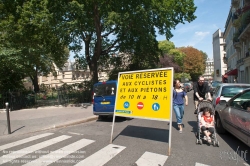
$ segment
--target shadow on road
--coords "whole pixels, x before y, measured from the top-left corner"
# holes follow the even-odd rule
[[[165,129],[153,128],[147,127],[135,126],[129,125],[118,135],[112,140],[114,141],[120,135],[126,136],[139,138],[152,140],[157,141],[164,142],[168,143],[169,134],[169,130]]]
[[[197,121],[188,121],[188,124],[192,127],[192,131],[190,131],[196,133],[197,131],[197,125],[198,127]]]
[[[99,117],[97,120],[97,122],[113,122],[113,117],[111,116],[103,118],[100,119]],[[115,122],[122,122],[132,120],[133,118],[120,117],[116,116],[115,118]]]
[[[12,133],[13,133],[25,127],[26,126],[23,126],[11,132]]]

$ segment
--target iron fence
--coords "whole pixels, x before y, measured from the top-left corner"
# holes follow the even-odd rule
[[[35,108],[45,106],[49,106],[62,105],[66,106],[69,104],[90,103],[91,103],[92,98],[92,94],[90,90],[84,91],[76,90],[72,91],[60,89],[60,90],[46,92],[46,91],[41,92],[37,93],[25,91],[16,90],[14,91],[0,92],[0,109],[4,109],[5,107],[5,103],[7,102],[9,103],[9,107],[11,111],[16,110],[28,108]]]

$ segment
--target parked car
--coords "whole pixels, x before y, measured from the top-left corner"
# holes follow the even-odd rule
[[[185,91],[188,92],[192,90],[192,86],[191,83],[184,83],[183,86]]]
[[[227,131],[229,132],[246,144],[250,147],[250,88],[239,93],[227,101],[225,100],[220,100],[219,104],[216,105],[215,110],[216,129],[218,133],[224,133]]]
[[[234,83],[222,83],[216,87],[214,94],[212,98],[212,103],[214,107],[218,104],[220,100],[224,100],[227,101],[233,97],[235,95],[241,92],[245,89],[250,88],[250,84]]]
[[[213,95],[215,90],[217,86],[221,84],[221,82],[215,81],[213,82],[212,82],[209,88],[211,96],[212,95]]]

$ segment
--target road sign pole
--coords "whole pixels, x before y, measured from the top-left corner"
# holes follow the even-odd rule
[[[113,141],[113,133],[114,127],[115,117],[115,113],[114,111],[113,118],[112,127],[111,136],[110,143],[114,142]]]
[[[169,129],[169,143],[168,154],[170,157],[171,153],[171,144],[172,130],[172,118],[173,104],[173,81],[171,82],[171,99],[170,110],[170,114]],[[174,78],[174,70],[172,70],[172,80],[173,80],[175,79]]]

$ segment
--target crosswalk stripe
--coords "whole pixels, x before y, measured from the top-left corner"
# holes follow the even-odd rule
[[[109,161],[111,159],[121,152],[121,151],[125,149],[127,147],[111,144],[108,145],[102,149],[93,154],[80,162],[75,165],[76,166],[99,166],[103,165]]]
[[[14,142],[4,145],[0,146],[0,151],[10,148],[12,148],[12,147],[20,145],[34,140],[48,136],[54,134],[52,133],[46,133],[42,134],[31,137],[24,139]]]
[[[63,135],[40,143],[34,145],[17,151],[13,151],[13,152],[6,155],[4,155],[1,157],[0,158],[0,165],[15,159],[26,155],[27,154],[31,153],[38,150],[46,147],[59,142],[67,139],[71,137],[72,136]]]
[[[64,147],[58,150],[52,152],[39,158],[28,163],[22,166],[45,166],[50,164],[78,150],[94,142],[96,142],[95,141],[87,139],[82,139],[78,141]],[[81,154],[80,152],[79,155]]]
[[[199,163],[197,163],[196,161],[195,166],[210,166],[208,165],[207,165]]]
[[[164,165],[164,164],[168,158],[168,156],[154,153],[149,152],[145,152],[136,162],[137,166],[155,166]]]

